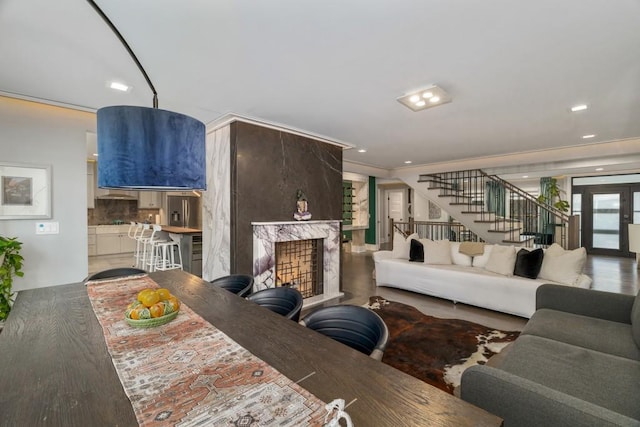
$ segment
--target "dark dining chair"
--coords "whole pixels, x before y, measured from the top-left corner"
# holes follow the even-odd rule
[[[222,288],[236,294],[241,297],[245,297],[251,294],[254,283],[254,277],[249,275],[236,274],[220,277],[210,282],[211,284]]]
[[[126,268],[116,268],[105,270],[95,273],[87,278],[85,281],[95,280],[99,280],[113,278],[123,277],[133,275],[138,275],[148,273],[144,270],[136,268],[124,267]]]
[[[251,301],[298,323],[303,303],[303,299],[302,295],[297,289],[289,287],[276,287],[262,290],[254,293],[248,296],[247,300]]]
[[[389,338],[388,328],[382,318],[372,310],[364,307],[352,305],[336,305],[318,309],[306,315],[300,323],[305,326],[344,344],[377,360],[381,360]]]

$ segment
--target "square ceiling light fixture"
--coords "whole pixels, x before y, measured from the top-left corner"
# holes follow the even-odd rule
[[[438,86],[434,85],[429,87],[409,93],[397,98],[398,101],[407,107],[414,111],[418,111],[451,102],[452,100],[448,93]]]

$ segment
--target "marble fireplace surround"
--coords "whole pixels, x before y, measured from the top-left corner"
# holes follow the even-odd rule
[[[344,295],[340,291],[340,220],[312,220],[310,221],[264,222],[252,222],[253,230],[253,274],[255,278],[254,291],[275,287],[275,242],[281,242],[314,239],[323,239],[323,294],[304,299],[304,308],[310,307]]]

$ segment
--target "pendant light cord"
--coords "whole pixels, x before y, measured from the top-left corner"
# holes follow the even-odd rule
[[[148,75],[140,62],[124,38],[115,26],[111,21],[100,8],[93,0],[87,0],[88,2],[101,17],[105,22],[111,29],[119,39],[125,48],[128,52],[135,63],[144,77],[150,88],[153,94],[153,108],[158,108],[158,98],[157,93]]]

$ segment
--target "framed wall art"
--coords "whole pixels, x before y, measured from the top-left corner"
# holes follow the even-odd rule
[[[0,162],[0,220],[17,219],[42,219],[51,218],[51,166],[45,165],[35,165]]]
[[[435,204],[433,202],[429,201],[428,206],[428,213],[429,219],[440,219],[442,215],[442,211],[440,207],[439,207]]]

